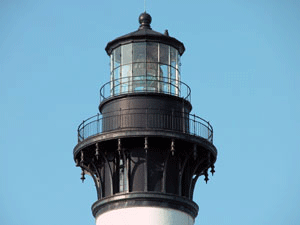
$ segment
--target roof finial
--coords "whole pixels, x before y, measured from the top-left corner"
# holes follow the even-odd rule
[[[139,17],[139,21],[140,25],[139,29],[151,29],[150,25],[152,20],[151,16],[147,13],[146,12],[142,13]]]

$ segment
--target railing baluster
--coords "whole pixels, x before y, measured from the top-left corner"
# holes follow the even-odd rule
[[[207,138],[211,143],[212,141],[212,133],[210,128],[210,124],[208,120],[208,138]]]
[[[146,130],[148,127],[148,108],[146,108]]]
[[[196,115],[194,113],[194,135],[196,135]]]
[[[85,139],[84,134],[84,128],[85,130],[84,122],[86,121],[83,120],[82,124],[82,128],[83,138],[82,136],[83,140]]]
[[[171,121],[171,130],[175,129],[173,127],[174,119],[173,115],[174,117],[174,110],[172,108]]]
[[[99,113],[97,113],[97,135],[99,132]]]
[[[122,120],[121,109],[120,107],[119,116],[120,114],[119,123],[119,127],[122,128]]]

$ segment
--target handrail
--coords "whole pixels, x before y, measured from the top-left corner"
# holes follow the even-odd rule
[[[124,94],[145,92],[148,93],[160,93],[167,94],[179,97],[191,102],[191,90],[189,86],[183,82],[176,79],[172,79],[167,77],[159,77],[148,75],[146,76],[138,76],[124,77],[110,81],[104,84],[100,89],[100,102],[110,98]],[[133,86],[143,83],[144,85],[142,90],[134,89]],[[152,86],[151,87],[150,82],[153,82]]]
[[[100,115],[101,114],[97,114],[83,121],[78,127],[78,142],[81,142],[87,138],[96,135],[116,130],[129,129],[135,128],[139,129],[150,130],[160,129],[167,130],[176,131],[193,135],[201,137],[207,140],[212,143],[213,141],[213,128],[209,122],[194,114],[185,113],[179,112],[173,112],[161,110],[145,109],[119,109],[121,110]]]

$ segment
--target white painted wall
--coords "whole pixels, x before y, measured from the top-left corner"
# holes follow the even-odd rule
[[[193,217],[188,214],[181,211],[172,209],[155,207],[133,207],[131,208],[127,208],[112,210],[102,214],[96,218],[96,225],[154,225],[193,225],[194,221]]]

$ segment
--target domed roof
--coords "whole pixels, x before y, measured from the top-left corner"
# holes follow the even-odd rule
[[[169,36],[168,31],[165,32],[165,34],[160,33],[152,30],[150,25],[152,20],[151,16],[148,13],[144,12],[139,16],[139,20],[140,26],[138,30],[117,38],[112,41],[110,41],[107,45],[105,49],[108,55],[110,55],[113,50],[114,49],[119,46],[125,44],[137,42],[144,42],[148,41],[157,42],[173,46],[175,48],[178,50],[180,55],[184,54],[185,49],[184,44],[175,38]]]

